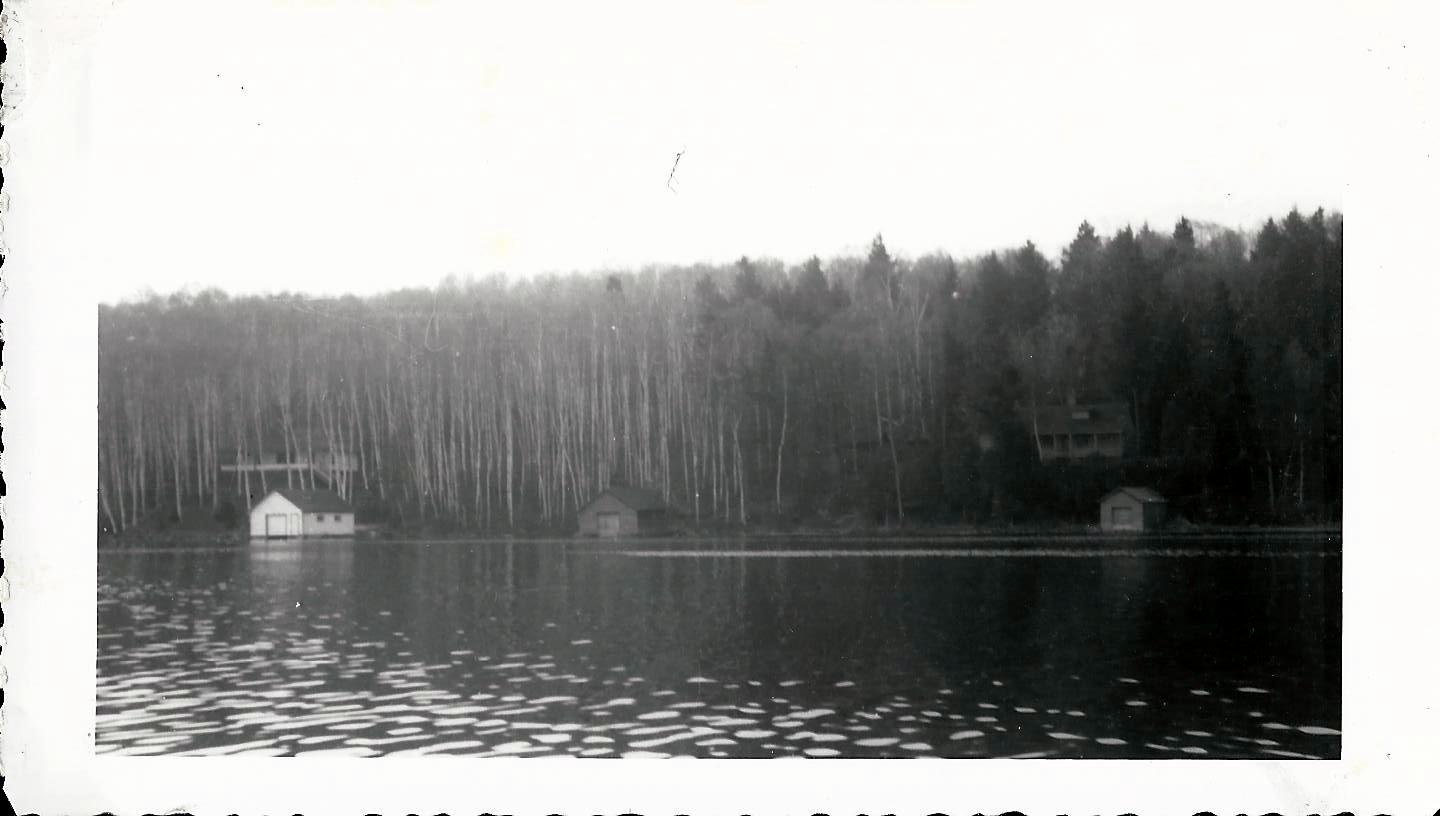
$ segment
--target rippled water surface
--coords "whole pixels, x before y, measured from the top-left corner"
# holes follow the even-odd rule
[[[283,542],[233,548],[101,551],[96,752],[108,754],[388,754],[771,757],[1339,757],[1340,561],[1337,541],[1273,540],[1146,542],[1143,547],[1076,542],[620,542]]]

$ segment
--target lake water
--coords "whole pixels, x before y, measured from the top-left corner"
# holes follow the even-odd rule
[[[101,551],[99,561],[96,752],[106,754],[387,754],[765,757],[845,757],[1336,758],[1340,749],[1340,565],[1338,538],[1098,542],[1086,540],[575,542],[279,542],[228,548]]]

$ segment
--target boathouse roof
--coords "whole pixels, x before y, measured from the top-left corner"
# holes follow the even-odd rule
[[[301,490],[290,488],[277,488],[271,492],[277,494],[288,500],[303,512],[320,512],[353,513],[353,508],[334,492],[321,490]]]
[[[629,508],[638,512],[657,510],[664,510],[667,506],[662,496],[656,491],[644,488],[616,485],[612,485],[596,497],[597,499],[607,494],[613,497]]]
[[[1153,489],[1142,487],[1119,487],[1104,496],[1100,501],[1105,502],[1119,494],[1125,494],[1142,503],[1166,503],[1166,499]]]

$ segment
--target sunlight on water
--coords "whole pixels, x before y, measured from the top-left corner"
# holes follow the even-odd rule
[[[575,550],[635,558],[574,558],[545,579],[505,577],[503,559],[484,562],[495,573],[447,566],[416,596],[397,595],[390,555],[363,562],[359,548],[343,562],[297,548],[286,555],[177,551],[102,560],[95,753],[108,755],[549,756],[755,757],[1078,756],[1312,757],[1338,754],[1338,722],[1311,708],[1292,708],[1304,672],[1288,680],[1272,668],[1209,674],[1172,671],[1140,640],[1093,644],[1071,633],[1040,660],[1009,646],[1011,618],[993,616],[996,602],[966,602],[967,594],[931,580],[932,568],[885,573],[871,601],[834,583],[860,557],[876,557],[892,566],[920,556],[1005,561],[993,550],[855,549]],[[1109,600],[1121,622],[1133,617],[1133,570],[1101,574],[1119,588]],[[800,574],[773,572],[788,557],[818,559],[813,590]],[[1048,625],[1097,614],[1093,592]],[[687,592],[668,595],[658,570],[684,570]],[[710,588],[706,559],[727,569]],[[1047,551],[1031,548],[1022,554],[1038,564]],[[993,575],[970,587],[971,596],[994,583]],[[393,547],[398,559],[420,559],[420,554]],[[1266,711],[1238,705],[1225,692]],[[772,588],[787,581],[793,597]]]

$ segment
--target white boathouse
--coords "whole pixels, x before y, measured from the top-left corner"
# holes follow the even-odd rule
[[[311,491],[283,488],[272,491],[250,510],[250,537],[255,538],[338,536],[350,536],[354,534],[354,512],[350,505],[334,492],[317,490]]]

